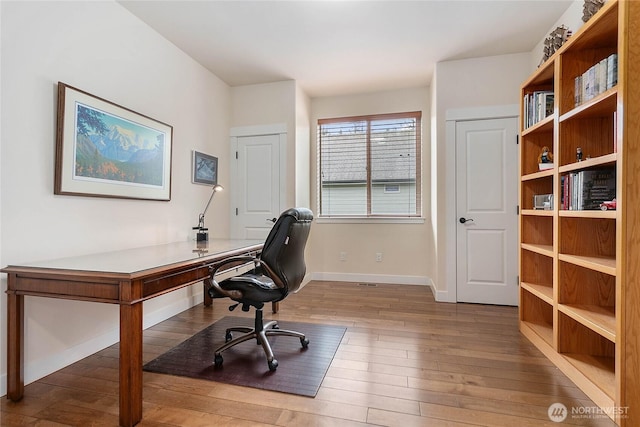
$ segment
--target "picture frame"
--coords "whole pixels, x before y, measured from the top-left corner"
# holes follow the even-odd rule
[[[205,185],[209,186],[213,186],[217,184],[218,168],[218,158],[195,150],[192,150],[192,183]]]
[[[54,191],[55,195],[65,195],[167,201],[171,200],[171,164],[173,127],[169,125],[64,83],[58,81],[58,100]]]

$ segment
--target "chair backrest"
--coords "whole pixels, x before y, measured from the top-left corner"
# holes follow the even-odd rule
[[[266,239],[260,257],[264,273],[268,275],[283,292],[282,299],[290,292],[295,292],[299,287],[306,272],[306,266],[304,256],[304,252],[314,214],[308,208],[291,208],[281,214]]]

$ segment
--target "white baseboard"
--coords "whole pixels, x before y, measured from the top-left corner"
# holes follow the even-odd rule
[[[394,284],[419,285],[425,285],[433,288],[433,282],[428,276],[406,276],[390,275],[370,274],[348,273],[315,272],[310,275],[311,280],[330,281],[360,282]]]
[[[310,274],[310,280],[329,281],[339,281],[361,283],[375,283],[398,284],[415,285],[428,286],[431,290],[437,302],[441,302],[456,303],[455,293],[445,290],[437,290],[435,284],[431,278],[427,276],[406,276],[386,275],[347,273],[315,272]]]

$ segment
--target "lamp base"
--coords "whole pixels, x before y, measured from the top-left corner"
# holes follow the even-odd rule
[[[196,241],[199,242],[208,241],[208,232],[200,231],[196,234]]]

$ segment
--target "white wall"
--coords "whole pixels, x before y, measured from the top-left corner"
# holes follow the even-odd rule
[[[184,240],[193,238],[191,230],[210,193],[210,189],[190,183],[192,148],[218,156],[221,182],[228,174],[230,92],[226,85],[115,2],[3,2],[1,7],[1,80],[0,201],[0,266]],[[168,202],[109,199],[53,195],[54,159],[57,86],[59,80],[173,126],[172,200]],[[118,306],[28,297],[25,302],[25,379],[27,383],[118,341]],[[144,303],[145,326],[180,312],[201,299],[201,287],[196,286]],[[0,396],[6,392],[6,276],[2,275],[0,293],[1,327],[0,370]],[[213,237],[226,237],[228,228],[228,197],[222,192],[206,215],[219,223],[212,230]]]
[[[285,206],[294,206],[296,186],[293,177],[295,177],[296,145],[295,139],[296,133],[296,114],[295,110],[296,92],[296,81],[291,80],[273,83],[248,85],[231,88],[231,127],[255,126],[262,125],[285,124],[287,131],[287,149],[286,182],[287,186]]]
[[[296,86],[295,117],[296,115],[295,130],[295,179],[296,183],[295,198],[294,206],[311,208],[310,192],[311,190],[311,171],[310,166],[311,158],[310,150],[311,146],[310,99],[299,86]]]
[[[523,53],[443,62],[436,64],[433,92],[436,122],[434,132],[437,139],[435,150],[436,157],[431,164],[435,174],[437,195],[434,209],[436,217],[434,221],[436,234],[437,272],[434,278],[438,300],[447,301],[455,301],[455,277],[447,273],[447,267],[456,260],[447,255],[455,241],[447,238],[446,231],[456,220],[455,213],[447,212],[447,202],[455,193],[455,157],[451,155],[456,151],[451,147],[447,147],[445,128],[447,110],[475,107],[498,106],[519,104],[519,87],[530,72],[530,53]]]
[[[433,233],[428,220],[418,223],[336,223],[334,219],[314,223],[309,240],[310,249],[308,263],[315,278],[333,280],[366,281],[404,283],[429,284],[435,259]],[[423,174],[422,188],[423,214],[427,219],[430,215],[431,183],[429,174],[430,164],[430,98],[429,87],[407,89],[355,95],[315,98],[311,99],[311,121],[313,125],[311,135],[311,197],[312,210],[317,211],[317,119],[384,113],[422,111],[422,150]],[[375,262],[376,252],[383,252],[383,262]],[[347,261],[340,261],[340,252],[347,252]]]

